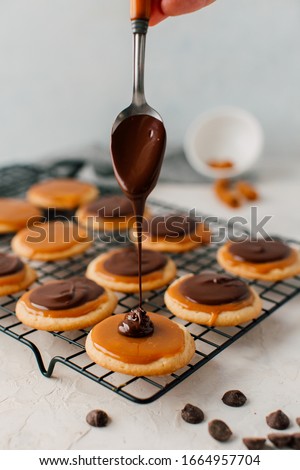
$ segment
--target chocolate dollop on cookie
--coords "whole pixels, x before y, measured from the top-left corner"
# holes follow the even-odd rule
[[[140,307],[132,310],[126,314],[122,322],[119,324],[118,329],[119,333],[125,336],[134,337],[138,338],[152,335],[154,328],[153,324],[146,312]]]

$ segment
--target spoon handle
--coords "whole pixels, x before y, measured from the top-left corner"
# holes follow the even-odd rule
[[[151,10],[151,0],[130,0],[130,13],[133,35],[134,33],[134,69],[133,92],[132,104],[138,108],[146,105],[146,101],[144,91],[144,74],[145,56],[146,36]]]
[[[145,20],[149,20],[151,12],[151,0],[131,0],[130,5],[130,16],[131,20],[135,20],[140,19]]]

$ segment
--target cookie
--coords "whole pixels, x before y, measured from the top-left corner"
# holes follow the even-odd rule
[[[77,210],[76,215],[78,218],[78,223],[83,226],[97,231],[112,232],[121,232],[131,227],[135,223],[135,218],[132,204],[129,199],[122,195],[113,195],[101,197],[94,201],[83,205]],[[149,209],[145,208],[145,217],[149,217]]]
[[[20,199],[10,198],[0,198],[0,233],[11,233],[16,232],[27,226],[31,224],[42,216],[41,211],[28,202]]]
[[[105,320],[93,328],[89,334],[86,341],[86,351],[88,355],[94,362],[107,369],[118,372],[135,376],[141,376],[162,375],[169,374],[187,365],[193,356],[195,351],[195,346],[193,338],[185,327],[174,322],[163,316],[149,312],[148,314],[154,326],[154,330],[152,335],[140,338],[133,338],[119,334],[118,325],[124,317],[122,314],[115,315]]]
[[[74,179],[66,178],[57,178],[43,181],[32,186],[27,192],[27,200],[38,207],[45,209],[52,208],[67,210],[75,209],[82,204],[92,201],[98,196],[99,192],[97,187],[88,183]]]
[[[86,234],[84,230],[72,222],[58,220],[56,221],[41,223],[36,223],[31,227],[22,229],[13,238],[11,243],[13,251],[20,256],[35,260],[48,261],[64,259],[75,256],[87,250],[92,242],[91,238]]]
[[[217,257],[218,263],[227,271],[233,274],[249,279],[257,279],[269,281],[276,281],[291,277],[300,274],[300,254],[299,250],[288,245],[278,240],[266,240],[262,239],[257,241],[246,240],[241,242],[231,242],[227,243],[218,250]]]
[[[210,243],[211,233],[205,224],[190,216],[182,214],[169,214],[162,216],[157,216],[144,220],[143,231],[143,247],[150,250],[174,253],[178,252],[183,252],[195,249],[202,245]],[[136,243],[136,232],[132,229],[131,239]]]
[[[26,325],[32,328],[49,331],[62,331],[86,328],[97,323],[110,315],[117,305],[117,298],[115,294],[110,291],[83,277],[74,277],[67,280],[51,281],[45,284],[25,293],[19,300],[16,305],[16,314],[19,320]]]
[[[115,291],[133,293],[139,291],[138,268],[138,256],[136,248],[124,248],[122,249],[116,249],[100,255],[89,264],[87,269],[86,276],[94,281]],[[142,290],[146,291],[158,288],[166,285],[176,276],[176,267],[174,262],[164,254],[147,250],[143,250],[142,255]]]
[[[262,303],[260,298],[253,288],[240,280],[227,275],[219,274],[212,272],[204,272],[197,275],[188,274],[178,279],[170,285],[165,294],[165,303],[168,309],[175,315],[187,321],[210,326],[234,326],[251,320],[255,318],[260,314],[262,307]]]
[[[29,266],[23,263],[18,257],[2,253],[0,253],[0,296],[3,296],[15,293],[21,291],[25,289],[29,286],[36,280],[37,276],[36,271]]]

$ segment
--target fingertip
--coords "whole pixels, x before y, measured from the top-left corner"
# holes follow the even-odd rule
[[[161,0],[152,0],[151,15],[149,22],[150,27],[151,26],[154,26],[161,22],[166,18],[167,18],[167,15],[164,14],[161,8]]]

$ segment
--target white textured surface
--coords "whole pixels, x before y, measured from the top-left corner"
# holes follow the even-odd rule
[[[270,431],[265,422],[265,415],[281,407],[290,417],[292,424],[290,430],[296,432],[295,418],[300,415],[299,390],[300,384],[299,337],[300,331],[299,314],[300,300],[299,296],[285,306],[185,381],[159,400],[149,405],[135,405],[62,366],[58,366],[52,379],[43,378],[39,373],[32,352],[5,335],[0,334],[0,448],[9,449],[201,449],[243,449],[241,438],[247,436],[264,436]],[[299,165],[290,168],[282,166],[273,169],[272,178],[268,170],[263,172],[258,187],[261,192],[260,214],[274,213],[270,229],[276,232],[299,238]],[[225,209],[213,198],[210,185],[195,186],[161,185],[156,189],[156,197],[188,207],[196,207],[205,212],[227,217],[234,213]],[[215,441],[207,434],[207,422],[215,418],[224,419],[232,428],[234,436],[228,443],[222,444]],[[201,406],[205,413],[205,422],[199,425],[189,425],[180,419],[180,410],[188,402]],[[107,411],[112,420],[106,429],[91,429],[85,422],[87,412],[95,408],[101,408]],[[234,388],[240,389],[248,396],[248,402],[243,408],[228,408],[220,401],[224,392]],[[44,350],[49,350],[54,339],[45,333],[41,333],[45,339]],[[246,208],[238,214],[248,213]]]
[[[128,0],[0,0],[0,50],[1,72],[0,101],[0,159],[6,160],[41,156],[93,142],[108,144],[111,124],[120,110],[127,105],[131,97],[131,35],[128,17]],[[194,14],[168,20],[150,31],[148,40],[146,86],[148,101],[163,115],[168,130],[169,142],[179,144],[188,126],[197,114],[215,106],[234,105],[246,108],[257,116],[266,132],[266,155],[272,159],[275,154],[287,158],[297,155],[300,147],[300,95],[299,91],[300,75],[299,49],[300,37],[300,0],[217,0],[212,6]]]

